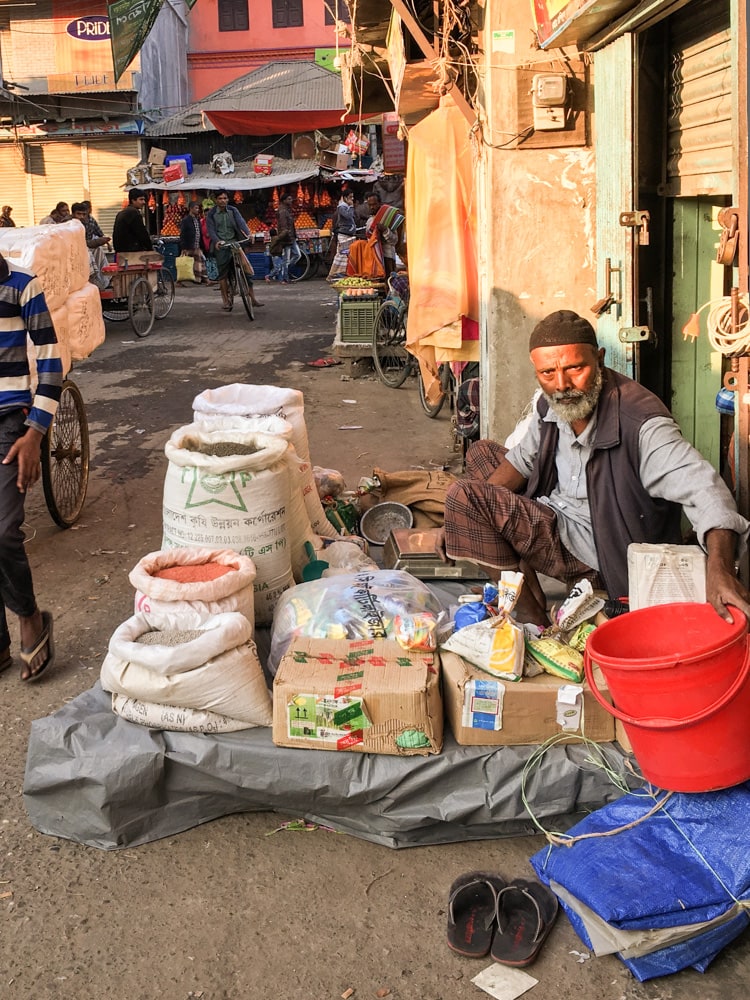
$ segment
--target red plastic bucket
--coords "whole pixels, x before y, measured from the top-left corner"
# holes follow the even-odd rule
[[[644,778],[663,789],[682,792],[701,792],[733,786],[750,779],[750,656],[747,619],[739,610],[731,608],[734,624],[723,620],[709,604],[682,603],[656,606],[631,612],[602,624],[589,636],[584,659],[587,681],[595,697],[608,712],[622,721]],[[592,665],[599,665],[615,705],[610,705],[596,688]]]

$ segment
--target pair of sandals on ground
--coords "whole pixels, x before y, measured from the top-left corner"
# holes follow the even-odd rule
[[[41,611],[42,628],[32,647],[22,647],[19,656],[24,665],[21,674],[21,680],[28,683],[33,683],[39,681],[53,665],[55,657],[53,626],[53,621],[51,613],[47,611]],[[14,661],[9,648],[0,654],[0,673],[12,667]]]
[[[469,957],[485,957],[488,953],[495,962],[514,967],[525,967],[535,960],[555,921],[558,911],[558,900],[550,889],[538,882],[519,878],[509,883],[494,873],[474,871],[461,875],[453,882],[449,893],[447,938],[449,947],[460,954]]]

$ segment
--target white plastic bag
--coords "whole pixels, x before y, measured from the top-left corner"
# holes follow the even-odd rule
[[[212,430],[194,423],[175,431],[164,448],[169,462],[165,479],[163,513],[163,547],[189,547],[230,548],[251,558],[256,566],[255,597],[255,621],[259,624],[270,623],[278,596],[293,583],[288,541],[289,475],[286,457],[288,442],[271,435],[234,430]]]
[[[180,644],[166,641],[169,637],[165,632],[164,643],[144,644],[138,641],[145,633],[153,632],[145,617],[139,614],[132,616],[113,633],[101,671],[101,682],[104,690],[147,702],[211,712],[257,726],[270,726],[272,721],[271,701],[247,619],[239,613],[225,613],[210,618],[195,631],[200,634]]]
[[[112,711],[126,720],[149,728],[182,732],[218,734],[238,731],[253,727],[247,723],[208,711],[201,711],[143,701],[118,694],[112,694]]]
[[[251,624],[251,636],[254,625],[254,585],[256,570],[251,559],[231,550],[180,547],[150,553],[142,558],[129,574],[129,579],[135,590],[134,611],[144,615],[151,628],[157,629],[174,628],[193,629],[198,627],[208,618],[221,613],[236,612],[243,614]],[[212,563],[229,570],[214,579],[180,581],[159,576],[158,572],[179,567],[200,566]]]
[[[275,386],[235,383],[202,392],[193,401],[194,418],[196,423],[208,423],[223,416],[277,416],[288,421],[292,427],[291,441],[299,461],[299,473],[303,481],[303,495],[311,526],[318,535],[337,538],[337,531],[328,520],[319,498],[312,470],[307,432],[304,415],[304,396],[299,390]]]

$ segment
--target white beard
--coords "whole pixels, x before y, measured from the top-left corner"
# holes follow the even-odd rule
[[[544,395],[553,411],[560,419],[569,424],[588,418],[593,412],[597,405],[603,384],[603,375],[601,366],[599,366],[593,386],[586,391],[576,390],[569,390],[549,394],[545,392]],[[562,402],[562,400],[573,400],[570,402]]]

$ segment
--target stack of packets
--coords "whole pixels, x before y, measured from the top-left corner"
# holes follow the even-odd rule
[[[554,624],[546,629],[533,625],[522,625],[513,619],[512,614],[523,585],[523,574],[518,572],[502,572],[497,588],[490,584],[485,585],[482,595],[460,605],[454,617],[455,632],[441,644],[441,648],[457,654],[489,674],[505,681],[516,681],[545,672],[580,684],[584,675],[583,651],[588,636],[595,627],[590,621],[604,606],[604,600],[595,596],[588,580],[578,582],[554,615]]]

